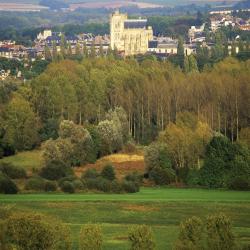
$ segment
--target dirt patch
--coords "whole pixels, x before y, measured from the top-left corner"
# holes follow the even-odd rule
[[[155,211],[159,210],[158,208],[147,206],[142,205],[130,204],[132,205],[127,205],[122,207],[122,209],[129,211],[145,212]]]
[[[74,203],[66,202],[61,203],[59,202],[60,203],[54,202],[47,202],[46,205],[47,207],[52,208],[58,208],[56,209],[61,208],[71,208],[75,206]]]
[[[94,164],[88,164],[84,166],[76,168],[75,169],[75,173],[79,178],[82,174],[89,169],[94,168],[98,171],[100,172],[107,163],[111,163],[114,166],[116,173],[117,178],[120,179],[124,178],[128,173],[137,172],[140,174],[144,174],[145,170],[144,159],[144,157],[139,155],[116,154],[108,156],[107,156],[99,160]]]

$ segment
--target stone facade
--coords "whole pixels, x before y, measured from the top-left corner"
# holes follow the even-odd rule
[[[140,54],[145,54],[148,49],[148,42],[153,39],[153,31],[151,27],[147,27],[147,19],[128,19],[127,14],[122,14],[117,11],[112,14],[110,19],[111,39],[111,48],[116,49],[120,52],[124,53],[125,56]]]

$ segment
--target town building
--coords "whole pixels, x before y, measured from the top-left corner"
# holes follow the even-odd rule
[[[147,27],[147,19],[128,19],[127,14],[123,14],[117,11],[111,15],[110,20],[110,30],[111,47],[113,50],[116,49],[121,53],[122,53],[126,56],[134,55],[139,54],[145,54],[148,50],[148,42],[153,39],[153,32],[152,27]]]

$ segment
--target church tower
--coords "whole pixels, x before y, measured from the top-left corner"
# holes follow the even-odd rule
[[[120,51],[124,49],[124,43],[121,41],[124,39],[122,39],[124,28],[124,23],[126,19],[127,21],[127,16],[128,15],[119,13],[119,11],[115,11],[111,16],[110,20],[110,25],[111,43],[111,47],[114,51],[115,48],[119,50]]]

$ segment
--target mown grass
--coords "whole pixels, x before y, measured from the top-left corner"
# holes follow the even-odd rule
[[[7,206],[12,207],[13,211],[21,210],[24,211],[33,211],[57,217],[69,225],[72,231],[75,250],[78,246],[78,237],[81,225],[89,222],[102,224],[104,235],[104,250],[109,249],[120,250],[129,249],[129,243],[127,239],[127,234],[131,225],[136,224],[146,224],[152,226],[157,247],[157,249],[162,250],[172,249],[172,246],[178,235],[179,222],[193,216],[199,216],[203,218],[210,214],[215,214],[222,212],[226,214],[232,219],[235,233],[238,242],[242,244],[250,244],[250,192],[219,191],[215,190],[186,189],[148,188],[143,188],[140,193],[134,194],[109,195],[107,194],[54,194],[10,195],[0,195],[0,206]]]

